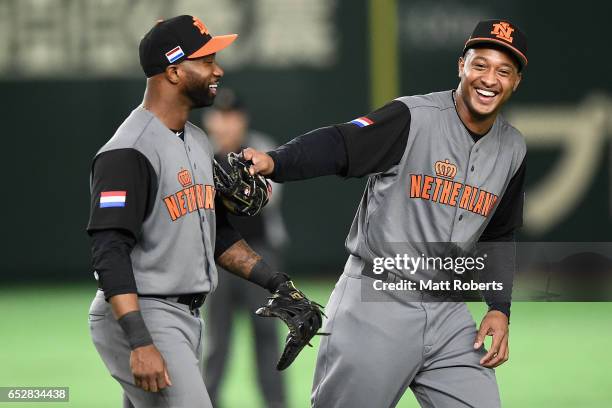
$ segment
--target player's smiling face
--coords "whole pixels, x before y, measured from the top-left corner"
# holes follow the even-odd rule
[[[184,88],[185,93],[192,103],[192,108],[198,108],[212,105],[217,92],[218,83],[224,72],[215,60],[215,54],[211,54],[197,59],[183,61],[180,65],[181,69],[185,71],[187,79]]]
[[[520,83],[521,77],[515,60],[506,52],[491,48],[472,48],[467,51],[464,57],[459,59],[459,76],[461,80],[459,87],[459,94],[472,116],[476,119],[484,119],[496,114],[504,103],[509,99]]]

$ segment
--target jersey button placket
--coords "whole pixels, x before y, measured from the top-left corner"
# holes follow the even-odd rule
[[[194,185],[197,184],[197,181],[199,178],[194,170],[197,170],[197,166],[195,160],[193,160],[190,154],[191,149],[189,144],[185,143],[186,156],[192,171],[193,177],[193,181]],[[207,221],[203,210],[201,211],[199,207],[196,207],[201,220],[200,227],[204,238],[204,230],[203,225]]]
[[[202,239],[205,253],[204,258],[205,267],[206,273],[210,280],[210,275],[211,263],[209,259],[214,259],[213,255],[206,253],[208,248],[212,246],[205,231],[206,219],[205,210],[198,207],[196,207],[198,213],[200,217],[200,221],[199,225],[202,235]],[[189,154],[191,150],[189,145],[186,145],[186,155],[189,163],[192,168],[193,178],[193,183],[196,184],[196,179],[199,179],[196,174],[197,166],[196,162]]]
[[[470,154],[468,162],[468,167],[466,168],[470,170],[467,174],[466,172],[465,184],[471,185],[474,184],[475,171],[475,167],[474,163],[478,161],[479,154],[478,156],[477,152],[479,151],[479,147],[473,147]]]

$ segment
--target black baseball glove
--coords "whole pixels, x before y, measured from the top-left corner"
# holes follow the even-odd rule
[[[310,300],[300,291],[296,289],[292,281],[286,281],[280,285],[274,294],[269,299],[266,305],[259,308],[256,312],[257,315],[265,317],[278,317],[288,326],[289,330],[286,340],[284,350],[277,364],[277,370],[283,370],[291,364],[306,345],[312,346],[309,342],[316,334],[325,335],[329,333],[317,333],[322,325],[323,307],[319,304]]]
[[[215,188],[225,208],[232,214],[243,216],[253,216],[259,213],[264,206],[268,203],[272,190],[270,183],[262,176],[258,175],[252,176],[248,170],[252,163],[246,161],[239,155],[235,153],[229,153],[226,159],[214,160],[213,164]]]

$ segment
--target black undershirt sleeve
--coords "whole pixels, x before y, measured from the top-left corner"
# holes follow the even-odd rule
[[[370,174],[384,172],[400,162],[406,148],[410,128],[411,116],[409,108],[403,103],[398,101],[392,101],[381,108],[357,120],[368,120],[371,124],[361,127],[352,122],[340,124],[335,126],[343,136],[346,147],[348,159],[347,177],[362,177]]]
[[[155,172],[147,158],[137,150],[128,148],[112,150],[102,153],[95,158],[92,169],[92,184],[90,208],[90,216],[87,231],[91,233],[96,230],[117,228],[129,231],[134,237],[138,238],[145,218],[152,210],[157,187],[157,177]]]
[[[516,249],[515,236],[516,230],[522,226],[523,222],[524,188],[526,172],[526,159],[524,158],[519,168],[511,180],[498,205],[490,221],[479,240],[479,250],[487,255],[485,282],[497,281],[503,284],[503,291],[482,291],[483,296],[488,305],[490,310],[498,310],[510,317],[512,284],[516,267]]]
[[[144,155],[134,149],[117,149],[100,154],[94,161],[92,171],[92,187],[90,215],[87,231],[91,237],[91,246],[93,267],[97,274],[99,287],[104,291],[106,299],[118,294],[137,293],[130,255],[140,233],[144,220],[151,213],[157,186],[157,177],[151,165]]]
[[[506,236],[522,226],[523,224],[524,188],[526,173],[526,160],[524,157],[523,161],[509,183],[489,223],[480,237],[480,241],[494,241]]]
[[[243,238],[238,231],[232,226],[228,218],[226,210],[221,202],[217,199],[215,204],[216,226],[216,233],[214,257],[217,259],[228,249],[237,242]]]
[[[341,134],[334,126],[330,126],[317,129],[300,136],[281,146],[275,150],[267,153],[274,159],[274,172],[271,176],[272,181],[281,182],[307,179],[327,175],[345,175],[348,163],[347,151]]]
[[[400,101],[393,101],[383,107],[365,116],[350,122],[322,128],[310,132],[298,137],[269,153],[273,159],[275,167],[271,179],[277,182],[299,180],[328,175],[337,175],[347,177],[361,177],[369,174],[386,171],[401,160],[407,144],[410,125],[410,110]]]
[[[91,241],[92,260],[94,268],[98,276],[98,282],[99,286],[103,291],[107,300],[111,297],[116,295],[130,293],[137,293],[137,288],[133,272],[130,254],[136,242],[132,234],[126,230],[116,229],[109,229],[105,230],[95,230],[90,233]]]

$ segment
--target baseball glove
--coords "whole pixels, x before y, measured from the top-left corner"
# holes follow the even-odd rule
[[[308,299],[302,292],[296,289],[292,281],[287,281],[280,285],[276,292],[270,297],[266,305],[259,308],[256,312],[257,315],[265,317],[278,317],[288,326],[289,330],[285,343],[285,347],[281,356],[277,364],[277,370],[284,370],[294,361],[297,356],[306,345],[312,346],[309,342],[316,334],[325,335],[329,333],[317,333],[322,325],[322,316],[324,316],[321,305]]]
[[[215,188],[224,206],[230,213],[241,216],[253,216],[259,213],[264,206],[268,203],[272,190],[270,183],[262,176],[258,175],[252,176],[248,170],[252,163],[246,161],[239,155],[235,153],[229,153],[227,156],[227,161],[221,160],[220,161],[214,160],[213,164]]]

